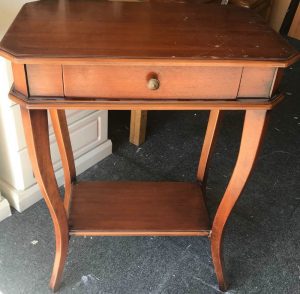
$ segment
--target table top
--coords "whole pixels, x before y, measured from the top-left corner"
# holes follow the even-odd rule
[[[298,57],[298,52],[292,47],[280,36],[265,24],[264,20],[252,10],[231,6],[215,5],[183,0],[132,2],[83,0],[67,1],[44,0],[25,4],[0,44],[0,53],[10,59],[42,58],[55,60],[59,58],[124,59],[158,59],[214,61],[220,60],[266,61],[273,61],[285,63]]]

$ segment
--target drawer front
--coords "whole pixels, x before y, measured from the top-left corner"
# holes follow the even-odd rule
[[[26,66],[26,68],[29,96],[72,97],[91,98],[142,99],[231,99],[247,97],[251,98],[266,98],[270,97],[278,85],[276,85],[276,77],[278,73],[277,68],[233,67],[209,67],[201,66],[197,67],[179,66],[158,66],[154,67],[148,66],[92,65],[41,65],[32,64]],[[18,80],[15,80],[15,86],[18,86]]]
[[[199,67],[167,66],[158,66],[154,67],[148,66],[86,65],[63,65],[64,92],[66,97],[108,98],[124,98],[145,99],[149,98],[156,99],[235,99],[237,96],[242,72],[242,68],[236,67]]]

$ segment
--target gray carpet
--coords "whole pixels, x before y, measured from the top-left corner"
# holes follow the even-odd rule
[[[226,229],[224,243],[224,253],[226,270],[231,289],[226,293],[300,293],[300,110],[300,64],[288,69],[282,88],[287,94],[286,100],[272,112],[268,131],[254,172],[244,192],[233,211]],[[206,238],[190,237],[78,237],[70,239],[70,249],[60,293],[118,293],[122,294],[165,293],[195,293],[200,294],[219,293],[210,254],[209,242]],[[194,181],[200,150],[207,121],[208,113],[187,111],[149,112],[149,119],[146,143],[139,148],[128,143],[129,127],[129,112],[115,112],[109,114],[109,137],[113,140],[114,151],[112,155],[90,169],[80,176],[81,180],[111,179],[116,180],[161,180]],[[48,293],[48,282],[52,266],[54,249],[53,227],[44,201],[41,201],[21,214],[14,212],[13,216],[0,223],[0,293],[6,294],[23,293]],[[238,150],[243,117],[243,112],[226,112],[212,162],[208,184],[208,205],[210,213],[213,216],[231,174]],[[300,42],[292,42],[300,49]]]

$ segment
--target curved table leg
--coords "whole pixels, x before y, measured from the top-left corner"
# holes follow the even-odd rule
[[[221,112],[220,110],[211,110],[210,113],[207,128],[203,145],[200,158],[197,174],[197,180],[201,182],[203,187],[205,187],[208,173],[208,166],[213,150],[216,141],[218,130],[220,124]]]
[[[67,216],[59,192],[52,164],[50,151],[48,125],[47,114],[47,110],[28,110],[22,107],[21,108],[22,118],[29,154],[31,161],[33,170],[38,184],[46,202],[52,218],[54,226],[56,241],[56,251],[52,275],[50,281],[50,288],[55,291],[59,288],[65,261],[67,256],[68,244],[68,237],[69,237]]]
[[[76,181],[76,173],[71,143],[68,128],[65,112],[64,110],[52,109],[48,112],[50,112],[51,119],[58,146],[63,167],[65,184],[65,189],[64,204],[67,215],[69,212],[71,197],[71,187],[72,183]]]
[[[222,243],[223,231],[229,216],[244,187],[252,169],[260,147],[266,124],[267,112],[266,110],[247,110],[245,116],[243,131],[241,141],[240,148],[236,164],[231,178],[221,202],[216,213],[213,223],[211,238],[211,248],[213,261],[220,289],[221,291],[226,291],[227,287],[224,275],[223,268]]]

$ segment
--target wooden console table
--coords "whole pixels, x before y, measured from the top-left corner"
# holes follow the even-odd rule
[[[151,1],[136,3],[92,0],[64,1],[43,0],[25,5],[0,43],[0,54],[12,61],[14,84],[10,93],[10,98],[20,105],[28,148],[35,175],[50,212],[54,224],[56,241],[56,253],[50,286],[54,291],[59,288],[68,249],[69,236],[153,236],[205,236],[211,239],[211,250],[217,278],[221,291],[227,289],[222,260],[222,237],[226,222],[245,185],[260,147],[269,111],[283,99],[283,95],[277,92],[284,68],[296,61],[300,55],[278,35],[266,26],[263,20],[250,10],[216,5],[201,5],[193,1],[187,2],[162,3]],[[71,145],[65,115],[65,109],[150,110],[211,110],[200,159],[199,168],[194,183],[168,182],[77,182]],[[228,110],[245,110],[245,119],[238,158],[230,181],[213,220],[209,220],[204,198],[209,161],[215,140],[221,112]],[[48,110],[52,120],[63,164],[65,179],[65,198],[61,200],[51,161],[48,132]]]

